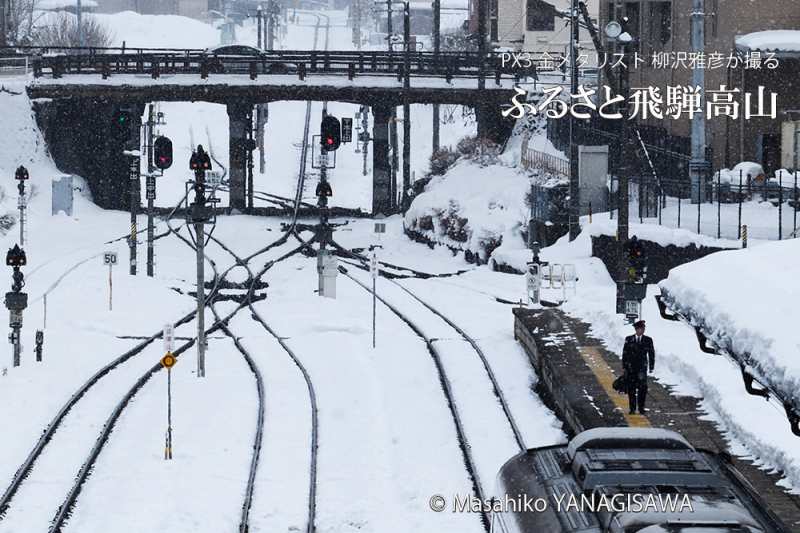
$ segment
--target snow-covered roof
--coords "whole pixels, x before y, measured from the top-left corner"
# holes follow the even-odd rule
[[[54,10],[63,9],[69,7],[77,7],[77,0],[40,0],[36,4],[36,9],[47,10]],[[82,0],[81,3],[82,8],[94,8],[98,7],[98,3],[94,0]]]
[[[766,51],[793,55],[800,54],[800,30],[770,30],[751,33],[736,37],[736,47],[741,50],[750,51]]]

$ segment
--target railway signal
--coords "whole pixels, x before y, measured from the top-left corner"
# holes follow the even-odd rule
[[[154,164],[158,169],[163,170],[170,168],[173,162],[173,148],[171,140],[164,136],[160,136],[154,140]]]
[[[13,268],[12,279],[12,291],[5,294],[5,304],[10,313],[10,317],[9,324],[12,330],[9,336],[9,340],[13,347],[13,366],[16,367],[20,365],[21,342],[22,312],[27,306],[27,293],[21,292],[24,285],[24,276],[20,269],[27,264],[27,259],[24,250],[19,247],[19,245],[16,245],[7,252],[6,264]]]
[[[43,330],[37,330],[35,336],[35,348],[34,350],[37,363],[42,361],[43,344],[44,340],[44,334]]]
[[[167,353],[161,358],[160,363],[167,371],[167,422],[168,426],[166,432],[165,441],[164,460],[172,460],[172,430],[171,407],[171,369],[175,364],[178,361],[171,351],[167,351]]]
[[[135,115],[134,110],[124,107],[116,110],[114,114],[112,126],[113,133],[117,140],[123,144],[124,150],[138,150],[138,138],[134,139]]]
[[[646,254],[642,243],[635,235],[625,244],[628,266],[627,270],[628,274],[628,279],[630,282],[643,283],[645,280],[647,268],[646,263]]]
[[[321,124],[321,146],[323,151],[334,151],[338,149],[341,143],[341,126],[339,120],[335,117],[331,115],[324,115]]]
[[[341,143],[348,143],[352,141],[353,123],[353,119],[348,117],[343,117],[341,121],[342,135]]]
[[[26,206],[25,187],[25,183],[29,178],[29,171],[23,166],[19,166],[15,172],[15,178],[18,182],[18,191],[19,195],[18,199],[19,219],[19,227],[20,231],[19,238],[19,245],[24,247],[25,241],[25,212],[27,205]]]

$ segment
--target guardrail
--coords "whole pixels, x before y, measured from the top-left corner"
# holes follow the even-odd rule
[[[84,53],[70,54],[43,53],[32,59],[34,76],[39,77],[49,74],[54,78],[72,74],[97,74],[105,78],[120,74],[148,74],[156,80],[163,74],[195,74],[204,79],[210,75],[227,74],[248,74],[253,80],[260,75],[284,74],[297,75],[301,80],[310,74],[322,74],[346,76],[351,80],[359,75],[374,75],[395,76],[400,80],[404,76],[406,56],[404,52],[314,51],[268,51],[257,56],[241,55],[217,55],[195,50],[160,50],[80,49]],[[514,69],[502,63],[500,54],[488,54],[482,58],[475,52],[456,53],[410,52],[409,57],[409,75],[417,77],[441,77],[449,81],[458,77],[494,79],[498,85],[503,78],[517,80],[537,74],[537,62],[529,69]]]
[[[29,56],[13,56],[11,57],[0,57],[0,77],[13,76],[27,76],[30,71]]]

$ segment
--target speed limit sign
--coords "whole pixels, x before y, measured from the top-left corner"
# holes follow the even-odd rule
[[[108,251],[103,253],[105,254],[103,256],[104,260],[104,264],[109,265],[113,265],[117,264],[117,252]]]

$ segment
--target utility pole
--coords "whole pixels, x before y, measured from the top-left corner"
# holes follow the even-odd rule
[[[393,48],[392,47],[393,25],[392,16],[392,0],[386,0],[387,10],[387,39],[388,51],[392,52]]]
[[[404,213],[408,208],[410,198],[411,184],[410,166],[411,164],[411,133],[410,98],[410,11],[409,0],[405,0],[403,5],[404,29],[404,78],[403,101],[403,186],[401,203],[401,207]]]
[[[441,30],[441,0],[433,0],[433,40],[434,62],[438,66],[439,62]],[[432,139],[432,149],[433,153],[437,152],[440,147],[440,107],[438,103],[434,103],[432,113],[433,130]]]
[[[82,20],[82,4],[81,0],[76,0],[76,20],[77,26],[78,46],[83,48],[84,44],[84,38]]]
[[[389,130],[391,154],[390,207],[393,211],[397,205],[397,177],[398,155],[397,109],[393,105],[390,120],[390,126]],[[392,0],[386,0],[387,12],[387,44],[389,52],[393,52],[393,44],[392,40],[393,34]]]
[[[25,242],[25,227],[26,217],[25,212],[26,208],[25,183],[29,178],[28,170],[23,166],[19,166],[15,172],[15,177],[18,181],[18,191],[19,195],[18,199],[19,217],[19,228],[20,232],[19,237],[19,245],[24,248]]]
[[[0,46],[8,46],[7,27],[7,0],[0,0]]]
[[[147,169],[146,184],[147,216],[147,265],[146,263],[147,276],[154,277],[154,220],[153,213],[155,194],[155,170],[153,153],[154,107],[154,103],[148,104],[148,117],[146,127]]]
[[[575,240],[580,232],[580,195],[578,167],[578,147],[574,140],[575,117],[570,113],[569,118],[569,170],[570,174],[569,181],[569,241]],[[576,95],[578,91],[577,48],[579,40],[578,9],[578,0],[571,0],[570,20],[571,28],[570,48],[571,94]]]
[[[357,50],[361,50],[362,45],[361,26],[361,0],[352,0],[353,16],[352,20],[353,42]]]
[[[263,49],[262,40],[263,9],[260,3],[257,8],[257,45],[258,49]]]
[[[268,9],[266,25],[266,46],[267,50],[272,51],[274,48],[274,30],[275,12],[276,4],[275,0],[269,0],[267,5]]]
[[[478,83],[478,88],[481,90],[485,88],[484,68],[484,62],[487,49],[487,30],[486,26],[487,10],[487,5],[486,0],[477,0],[478,6]]]
[[[693,86],[700,88],[700,95],[699,110],[693,114],[691,128],[692,158],[689,165],[692,196],[692,203],[700,204],[705,200],[704,181],[710,170],[710,163],[706,160],[705,103],[705,81],[704,68],[699,68],[695,62],[692,78]],[[704,53],[705,31],[705,17],[704,0],[693,0],[693,5],[691,17],[691,43],[693,53]]]
[[[13,367],[20,367],[21,341],[22,312],[27,306],[27,294],[22,292],[24,285],[24,276],[19,267],[25,266],[27,262],[25,252],[17,244],[13,248],[9,249],[6,259],[7,266],[13,267],[12,282],[12,291],[5,294],[5,304],[10,313],[10,317],[9,324],[12,331],[9,337],[9,341],[13,346]]]
[[[630,89],[629,68],[623,68],[618,72],[619,92],[622,99],[619,105],[619,110],[622,116],[620,125],[618,179],[617,263],[616,313],[625,313],[626,300],[625,293],[628,278],[627,273],[627,264],[624,255],[629,237],[629,174],[631,170],[627,149],[629,142],[629,130],[628,126]],[[617,0],[616,11],[621,14],[615,39],[617,47],[621,44],[624,64],[630,65],[630,48],[633,37],[628,32],[630,26],[627,21],[626,3]]]
[[[206,343],[204,319],[205,304],[204,259],[204,249],[205,241],[204,224],[212,219],[205,195],[205,172],[211,169],[210,157],[204,150],[202,145],[198,145],[190,160],[190,169],[194,171],[195,175],[193,186],[195,193],[195,198],[191,208],[188,222],[194,225],[196,246],[197,290],[197,377],[205,377],[205,361]]]

